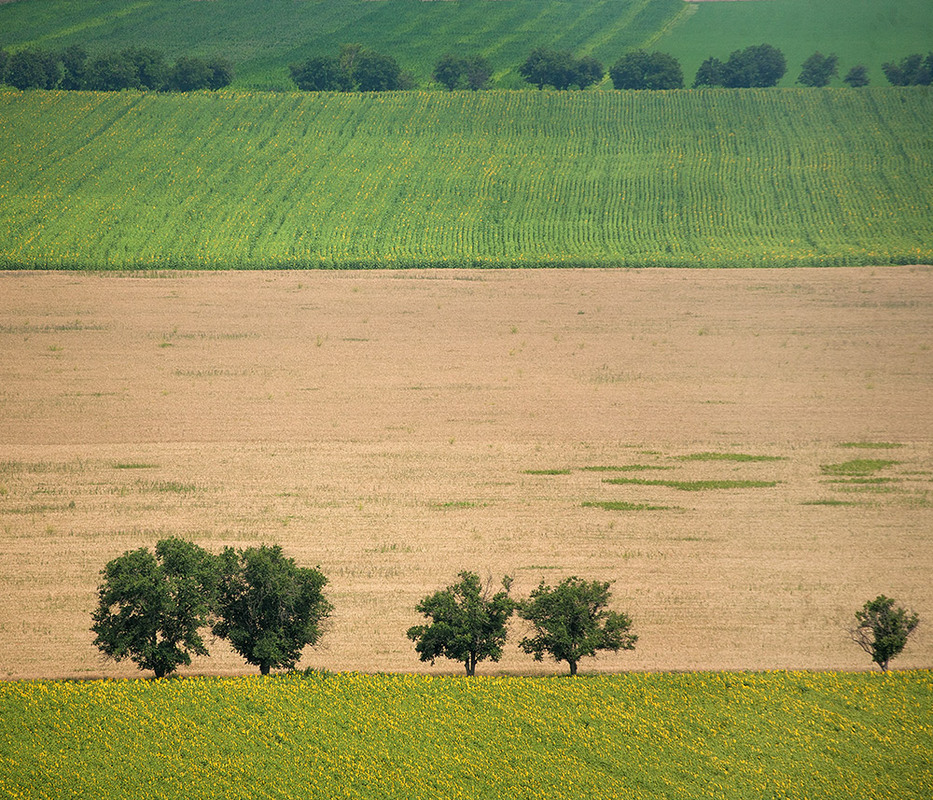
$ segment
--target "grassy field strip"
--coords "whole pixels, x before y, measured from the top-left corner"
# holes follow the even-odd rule
[[[61,93],[0,93],[0,125],[5,143],[0,162],[0,267],[70,268],[196,267],[201,268],[472,266],[814,266],[933,262],[932,156],[927,144],[933,117],[933,91],[884,89],[562,94],[493,92],[467,96],[420,92],[376,96],[223,93],[190,97]]]
[[[0,793],[9,798],[102,797],[437,798],[724,798],[753,797],[921,800],[933,790],[933,722],[929,702],[933,681],[930,671],[890,673],[636,673],[575,678],[442,678],[394,674],[322,673],[262,678],[0,683]]]

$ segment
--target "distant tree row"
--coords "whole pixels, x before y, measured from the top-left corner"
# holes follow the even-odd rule
[[[200,89],[220,89],[233,81],[233,67],[229,61],[221,57],[206,58],[182,57],[170,64],[164,54],[151,48],[133,47],[92,58],[82,46],[76,45],[60,51],[49,52],[37,49],[24,49],[11,54],[0,49],[0,82],[22,90],[31,89],[47,89],[113,91],[128,89],[165,91],[192,91]]]

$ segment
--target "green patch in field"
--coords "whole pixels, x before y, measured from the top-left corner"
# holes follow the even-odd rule
[[[440,509],[465,509],[486,507],[488,504],[483,502],[475,501],[447,501],[449,502],[437,503],[433,503],[432,507]]]
[[[852,506],[859,505],[859,503],[855,501],[842,500],[836,499],[817,499],[819,500],[803,501],[800,505],[811,506]]]
[[[896,461],[876,459],[854,459],[849,461],[833,464],[821,465],[821,471],[824,475],[841,476],[866,476],[886,468],[901,463]]]
[[[128,461],[126,462],[117,462],[113,464],[113,468],[119,470],[157,469],[160,465],[149,462],[140,462]]]
[[[615,485],[629,485],[660,486],[674,488],[683,491],[698,491],[724,489],[769,488],[777,485],[778,481],[738,480],[709,480],[687,481],[673,481],[627,478],[607,478],[602,482]]]
[[[770,462],[787,460],[782,456],[756,455],[740,453],[714,452],[702,452],[686,455],[678,456],[677,459],[683,461],[719,461],[742,462]]]
[[[593,508],[598,508],[609,511],[640,511],[671,510],[672,507],[655,505],[644,503],[636,503],[620,501],[588,501],[581,503],[582,507]]]
[[[676,468],[672,466],[636,464],[631,465],[609,466],[586,466],[581,468],[582,471],[603,472],[624,472],[654,470],[672,470]]]
[[[555,469],[540,469],[524,470],[522,474],[535,475],[566,475],[571,474],[571,470],[566,468],[557,468]]]

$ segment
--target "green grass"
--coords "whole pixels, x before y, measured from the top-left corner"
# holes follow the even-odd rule
[[[554,468],[552,469],[540,469],[524,470],[522,474],[535,475],[545,475],[549,476],[562,475],[570,475],[572,470],[564,468]]]
[[[607,478],[602,481],[608,484],[623,485],[661,486],[686,491],[697,491],[727,489],[762,488],[769,488],[777,485],[777,481],[743,480],[697,480],[691,481],[657,480],[630,478]]]
[[[837,476],[860,477],[869,476],[876,472],[900,463],[896,461],[877,459],[854,459],[841,463],[821,465],[821,472],[825,475]]]
[[[932,677],[929,671],[881,673],[639,673],[571,678],[478,677],[474,679],[404,675],[331,674],[320,670],[307,676],[193,679],[152,681],[0,682],[0,794],[6,797],[159,797],[165,800],[209,798],[461,798],[575,798],[644,800],[660,798],[766,798],[841,800],[927,800],[933,777],[930,755]]]
[[[670,266],[675,267],[808,266],[933,263],[933,150],[927,146],[933,122],[933,89],[809,90],[693,92],[492,92],[452,95],[434,92],[390,93],[376,96],[224,93],[171,95],[0,92],[0,268],[145,268]]]
[[[693,4],[693,13],[658,40],[656,48],[678,55],[690,85],[702,60],[712,56],[726,60],[732,51],[767,42],[781,49],[786,57],[788,70],[780,86],[794,86],[803,61],[816,51],[839,56],[839,77],[830,85],[841,86],[843,78],[851,67],[861,63],[868,67],[871,85],[887,86],[881,67],[885,61],[899,61],[910,53],[928,53],[933,45],[933,4],[926,0],[776,0],[765,2],[710,2]]]
[[[744,462],[768,462],[786,460],[783,456],[755,455],[739,453],[713,452],[702,452],[677,457],[683,461],[721,461]]]
[[[630,465],[608,466],[586,466],[581,468],[582,471],[605,472],[624,472],[635,471],[658,470],[662,471],[676,469],[672,466],[637,464]]]
[[[598,508],[609,511],[627,511],[658,510],[670,510],[669,506],[661,506],[644,503],[635,503],[620,501],[588,501],[581,503],[582,507]]]

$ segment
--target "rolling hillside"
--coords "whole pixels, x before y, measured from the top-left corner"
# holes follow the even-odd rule
[[[221,0],[146,0],[130,4],[117,0],[77,3],[72,0],[21,0],[0,4],[0,47],[14,50],[31,45],[52,49],[80,43],[93,52],[113,51],[131,45],[155,46],[171,56],[223,54],[236,64],[238,89],[290,89],[287,65],[315,54],[336,53],[342,43],[357,42],[394,55],[422,88],[431,87],[431,67],[443,53],[483,53],[495,67],[495,88],[518,88],[524,85],[515,69],[534,46],[543,45],[596,56],[609,66],[626,51],[638,47],[663,49],[681,59],[689,84],[700,62],[712,54],[723,59],[734,49],[766,41],[786,51],[789,72],[781,85],[793,86],[801,62],[815,50],[839,53],[843,72],[858,62],[867,65],[874,84],[884,84],[881,63],[933,48],[933,5],[926,0],[768,0],[764,2],[685,3],[681,0],[470,0],[427,2],[420,0]]]
[[[933,172],[933,90],[921,89],[727,90],[663,92],[529,92],[333,94],[205,93],[190,95],[0,92],[0,265],[5,267],[90,268],[194,267],[199,268],[501,266],[814,266],[933,262],[933,197],[929,177]]]

